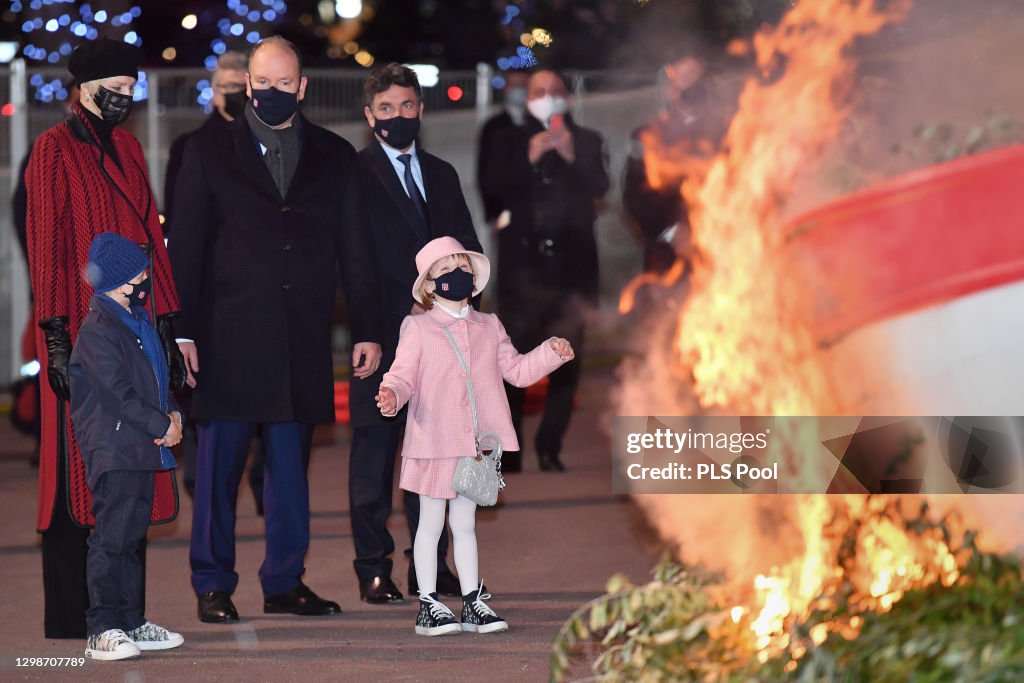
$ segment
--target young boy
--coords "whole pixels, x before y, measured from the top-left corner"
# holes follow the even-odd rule
[[[183,644],[183,637],[145,620],[141,603],[144,577],[136,552],[147,532],[152,512],[155,472],[176,466],[169,448],[180,442],[182,415],[168,388],[169,372],[161,341],[144,308],[152,287],[146,272],[148,260],[140,246],[115,233],[101,233],[93,241],[89,251],[88,278],[94,290],[89,313],[81,327],[71,357],[69,367],[71,416],[92,494],[95,527],[88,541],[87,578],[90,606],[86,614],[88,640],[85,656],[99,660],[116,660],[139,656],[141,650],[171,649]]]

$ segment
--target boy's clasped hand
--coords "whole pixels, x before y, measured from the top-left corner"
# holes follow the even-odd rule
[[[167,415],[172,420],[165,435],[161,438],[155,439],[154,442],[157,445],[165,446],[170,448],[175,446],[182,440],[182,425],[180,413],[176,411]]]

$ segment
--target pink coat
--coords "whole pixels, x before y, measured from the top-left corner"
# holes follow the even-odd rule
[[[392,389],[396,395],[398,410],[408,401],[409,407],[402,457],[426,459],[472,456],[476,454],[472,414],[467,397],[465,374],[444,330],[449,328],[470,367],[477,408],[480,433],[497,433],[505,451],[519,450],[502,379],[517,387],[529,387],[562,365],[563,361],[547,341],[524,355],[517,351],[497,316],[470,310],[466,319],[458,320],[436,306],[424,314],[407,316],[403,322],[395,360],[383,378],[382,385]]]

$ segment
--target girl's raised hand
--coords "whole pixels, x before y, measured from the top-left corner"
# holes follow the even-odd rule
[[[563,361],[569,361],[574,359],[574,352],[569,341],[563,338],[552,338],[549,343],[554,351],[561,357]]]
[[[379,389],[375,398],[377,403],[377,407],[384,416],[389,416],[397,412],[397,398],[393,390],[382,385]]]

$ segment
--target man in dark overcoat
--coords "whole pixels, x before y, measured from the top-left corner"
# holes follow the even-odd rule
[[[512,341],[518,349],[531,348],[553,335],[568,338],[577,356],[550,375],[545,411],[535,441],[540,467],[546,471],[564,471],[559,455],[572,412],[574,395],[579,380],[586,308],[598,305],[598,253],[594,229],[598,204],[610,187],[603,141],[597,132],[577,125],[568,111],[568,88],[563,76],[545,68],[532,74],[528,82],[527,121],[520,127],[507,128],[498,134],[484,174],[484,191],[499,198],[510,213],[510,224],[499,232],[498,311]],[[506,385],[513,421],[521,444],[524,390]],[[502,464],[513,471],[519,464],[518,454],[504,454]]]
[[[210,84],[213,94],[210,103],[213,109],[200,128],[188,131],[177,137],[170,146],[164,180],[164,233],[169,235],[173,228],[173,208],[174,194],[184,158],[184,152],[188,141],[200,131],[206,131],[206,135],[230,135],[230,122],[242,116],[247,102],[245,77],[247,66],[247,55],[239,52],[230,51],[218,56],[217,65],[210,78]],[[190,498],[194,496],[196,448],[197,444],[195,420],[191,418],[191,392],[183,392],[179,397],[187,418],[178,458],[180,466],[184,472],[184,486]],[[248,477],[255,499],[257,514],[263,515],[263,476],[264,464],[262,444],[255,451]]]
[[[266,556],[259,575],[265,597],[264,612],[318,615],[340,613],[338,604],[320,598],[301,582],[310,537],[307,468],[313,425],[334,421],[331,322],[339,269],[349,301],[351,332],[369,370],[379,362],[374,301],[377,289],[374,262],[353,258],[367,250],[353,243],[361,238],[355,149],[347,141],[305,119],[296,109],[307,88],[296,48],[277,36],[260,42],[251,53],[247,83],[249,102],[242,116],[231,123],[229,135],[197,134],[188,144],[176,193],[170,249],[176,284],[184,291],[178,338],[195,386],[193,412],[198,421],[198,449],[190,561],[200,620],[223,623],[239,619],[230,597],[237,584],[234,544],[235,504],[249,444],[257,425],[261,427],[266,452],[265,481]]]
[[[498,227],[504,208],[500,198],[487,193],[483,189],[485,184],[484,177],[494,146],[495,140],[503,130],[523,125],[526,119],[526,108],[528,73],[524,71],[509,71],[505,77],[503,109],[488,119],[481,128],[477,149],[476,170],[477,183],[484,211],[484,219],[491,228]]]
[[[482,251],[455,169],[448,163],[424,150],[417,139],[423,111],[422,91],[414,71],[395,63],[374,70],[365,82],[365,114],[376,138],[359,153],[359,169],[364,181],[372,250],[368,255],[380,274],[379,301],[383,358],[376,374],[351,382],[350,405],[353,430],[349,486],[352,527],[356,553],[355,570],[360,582],[361,599],[371,603],[395,602],[404,598],[391,579],[394,542],[386,526],[392,507],[394,464],[406,411],[393,418],[382,418],[375,399],[383,375],[393,362],[402,321],[415,307],[410,291],[417,275],[414,255],[431,239],[445,235],[455,236],[467,249]],[[439,547],[438,592],[448,595],[462,595],[458,581],[444,561],[448,545],[446,533]],[[405,491],[403,505],[413,539],[419,515],[419,496]],[[408,574],[410,593],[417,590],[411,558]]]

